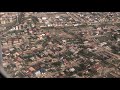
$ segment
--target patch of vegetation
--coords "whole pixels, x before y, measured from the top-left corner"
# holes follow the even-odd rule
[[[112,52],[112,53],[117,54],[119,54],[120,48],[115,46],[111,46]]]
[[[82,72],[80,72],[76,75],[82,76],[83,75]]]
[[[55,67],[61,66],[62,63],[59,61],[57,62],[52,63],[53,66],[57,66]]]
[[[68,60],[72,60],[74,57],[72,52],[68,50],[68,52],[67,50],[64,54],[63,52],[63,57]]]
[[[39,21],[39,19],[35,16],[31,16],[31,18],[34,24],[37,24]]]
[[[81,63],[80,65],[79,63],[79,67],[78,70],[85,70],[86,68],[85,64]]]
[[[21,56],[23,59],[28,59],[34,56],[33,54],[28,54]]]

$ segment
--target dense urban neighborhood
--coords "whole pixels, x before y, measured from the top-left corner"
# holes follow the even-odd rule
[[[120,76],[120,12],[0,12],[0,39],[2,50],[2,65],[4,69],[11,77],[16,78],[119,78]]]

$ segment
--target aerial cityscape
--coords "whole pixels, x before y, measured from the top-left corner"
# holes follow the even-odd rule
[[[120,78],[120,12],[0,12],[0,43],[2,50],[2,66],[7,74],[14,78]]]

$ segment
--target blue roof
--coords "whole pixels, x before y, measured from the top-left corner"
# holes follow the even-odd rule
[[[41,73],[44,73],[46,70],[43,68],[41,68],[39,69]]]

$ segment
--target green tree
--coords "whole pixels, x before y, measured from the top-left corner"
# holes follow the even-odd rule
[[[31,18],[34,24],[38,24],[36,23],[40,21],[39,20],[36,16],[31,16]]]

